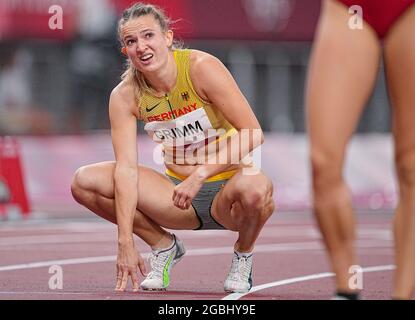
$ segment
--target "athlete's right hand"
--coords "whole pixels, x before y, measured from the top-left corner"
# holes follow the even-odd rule
[[[127,284],[129,276],[130,276],[133,284],[133,291],[137,292],[139,288],[138,276],[137,271],[137,267],[139,268],[142,275],[146,277],[146,268],[143,259],[134,246],[130,244],[128,245],[119,244],[118,248],[117,263],[117,282],[115,290],[118,291],[125,291]]]

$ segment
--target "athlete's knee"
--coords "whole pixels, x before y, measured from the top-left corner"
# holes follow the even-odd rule
[[[412,190],[415,189],[415,151],[410,151],[396,155],[396,166],[397,174],[399,181],[400,187],[403,188]]]
[[[240,196],[240,201],[242,205],[245,210],[245,214],[259,218],[264,219],[268,219],[274,210],[273,191],[273,187],[271,181],[267,180],[267,181],[260,185],[254,186],[250,186],[241,191]]]
[[[91,186],[91,180],[88,175],[86,167],[79,167],[81,168],[77,169],[73,177],[71,185],[71,192],[73,197],[76,201],[80,203],[83,202],[83,199],[85,195],[89,190]]]
[[[275,201],[273,197],[274,196],[269,196],[265,205],[264,216],[267,219],[273,214],[276,209]]]
[[[313,188],[316,190],[333,185],[333,184],[342,180],[342,171],[343,161],[342,157],[331,153],[327,151],[320,150],[316,148],[312,148],[310,152],[311,172],[312,170]]]
[[[269,180],[267,180],[263,193],[262,200],[263,198],[262,208],[262,212],[263,218],[267,219],[272,215],[275,210],[275,203],[273,195],[274,191],[273,183]]]

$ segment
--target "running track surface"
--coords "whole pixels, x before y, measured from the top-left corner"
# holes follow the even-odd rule
[[[114,225],[88,214],[70,219],[34,219],[26,221],[0,222],[0,299],[73,299],[80,300],[91,299],[182,300],[195,299],[212,300],[229,299],[274,300],[331,299],[334,288],[333,280],[320,236],[310,212],[280,212],[273,215],[264,228],[257,242],[254,259],[254,289],[246,296],[226,294],[223,290],[223,283],[230,266],[236,233],[225,231],[175,231],[185,244],[188,254],[173,268],[171,285],[166,292],[145,292],[131,293],[131,282],[127,293],[114,293],[115,279],[116,229]],[[392,212],[358,212],[358,239],[357,244],[360,264],[365,271],[363,275],[363,299],[390,299],[393,274],[393,239],[391,231]],[[53,265],[61,265],[63,274],[63,289],[50,290],[48,285],[51,275],[49,268]],[[136,244],[143,254],[148,253],[148,247],[138,238]]]

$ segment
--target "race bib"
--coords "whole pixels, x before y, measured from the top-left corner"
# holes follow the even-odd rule
[[[205,141],[206,139],[218,136],[218,133],[214,129],[208,117],[204,108],[199,108],[178,118],[168,121],[155,121],[147,123],[144,128],[145,130],[155,142],[161,143],[166,147],[180,147],[197,146]]]

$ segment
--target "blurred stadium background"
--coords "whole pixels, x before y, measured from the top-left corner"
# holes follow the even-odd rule
[[[113,159],[107,107],[110,91],[119,81],[125,60],[121,54],[116,32],[117,21],[122,11],[135,0],[1,0],[0,5],[0,136],[16,136],[21,152],[21,160],[26,190],[34,217],[41,216],[64,217],[83,214],[83,209],[74,203],[70,194],[71,176],[80,165]],[[155,0],[146,2],[160,5],[175,23],[174,28],[176,37],[184,42],[185,46],[210,52],[220,58],[231,71],[254,110],[266,134],[266,142],[262,151],[262,167],[272,178],[276,187],[277,206],[282,210],[304,210],[310,208],[310,189],[304,117],[304,88],[310,51],[320,8],[320,0]],[[362,209],[388,209],[394,206],[396,200],[389,121],[389,106],[383,73],[380,72],[376,88],[358,128],[358,134],[354,139],[350,149],[345,173],[352,187],[356,206]],[[161,168],[152,161],[153,146],[144,136],[139,138],[141,162],[156,168]],[[49,29],[50,7],[58,4],[63,10],[63,29]]]

